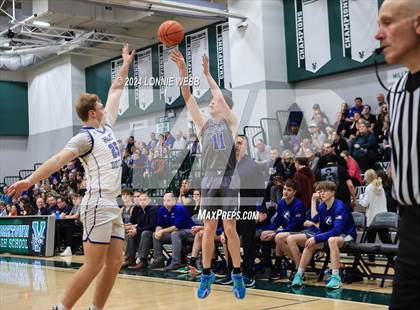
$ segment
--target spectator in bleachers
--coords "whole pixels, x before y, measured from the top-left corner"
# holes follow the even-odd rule
[[[48,209],[50,213],[51,214],[55,215],[55,213],[58,209],[58,207],[56,203],[56,199],[52,194],[48,195],[46,201]]]
[[[174,144],[175,140],[171,133],[169,131],[165,133],[165,145],[169,147],[170,148],[172,148],[173,144]]]
[[[305,156],[308,160],[308,166],[312,171],[315,175],[316,174],[319,160],[319,157],[315,155],[315,152],[310,149],[306,149],[304,154]]]
[[[386,105],[385,98],[384,94],[382,93],[378,93],[376,97],[377,101],[377,106],[378,104],[379,108],[382,108],[383,105]]]
[[[43,198],[40,197],[36,199],[36,208],[35,215],[50,215],[50,213],[47,207],[46,206],[45,202]]]
[[[339,155],[343,151],[348,150],[349,148],[347,141],[336,132],[333,132],[331,140],[328,140],[332,142],[332,146],[334,149],[335,154]]]
[[[121,196],[123,204],[123,205],[120,210],[122,220],[125,225],[130,224],[135,224],[137,217],[138,207],[134,205],[133,200],[133,190],[129,188],[123,188],[121,191]]]
[[[315,147],[317,152],[321,152],[323,143],[325,142],[326,138],[326,136],[318,127],[316,123],[311,123],[308,128],[309,128],[310,136],[312,143]]]
[[[310,149],[312,151],[316,151],[316,147],[312,144],[312,142],[310,138],[304,138],[301,143],[298,152],[296,154],[300,156],[304,156],[305,153],[307,149]]]
[[[370,123],[370,127],[372,131],[375,131],[375,127],[377,120],[375,116],[376,115],[371,114],[371,106],[369,105],[364,105],[363,111],[362,114],[362,118]]]
[[[263,255],[263,264],[265,268],[273,271],[270,278],[274,279],[284,275],[284,248],[276,247],[276,253],[275,268],[273,269],[271,258],[271,248],[268,242],[276,239],[279,244],[284,242],[284,238],[287,238],[290,232],[296,232],[302,229],[306,214],[305,207],[302,201],[295,197],[297,189],[297,183],[289,178],[284,184],[283,191],[283,198],[278,203],[275,217],[268,229],[261,232],[260,240],[264,242],[262,243]],[[278,233],[281,236],[277,237]]]
[[[354,100],[354,105],[349,111],[348,115],[350,118],[354,117],[354,115],[356,112],[360,114],[361,116],[363,109],[363,101],[361,97],[356,97]]]
[[[68,182],[67,180],[68,185],[73,191],[77,191],[78,189],[78,182],[77,182],[75,174],[72,172],[71,171],[68,175]]]
[[[157,140],[154,132],[151,132],[150,135],[150,139],[147,145],[147,149],[150,150],[156,145],[157,145],[158,141],[158,138]]]
[[[311,234],[302,234],[290,235],[287,239],[288,246],[294,258],[296,266],[299,266],[298,270],[294,276],[292,286],[302,286],[304,272],[306,267],[310,262],[315,251],[319,249],[324,249],[327,242],[330,253],[332,268],[332,276],[327,284],[327,288],[336,289],[342,286],[341,279],[339,275],[340,254],[339,250],[347,243],[351,242],[356,239],[356,230],[353,218],[351,213],[342,201],[335,198],[336,186],[333,182],[319,182],[313,196],[311,206],[311,221],[314,223],[319,223],[319,229],[314,227]],[[305,247],[301,256],[299,246]],[[321,203],[317,204],[320,197]]]
[[[389,122],[388,106],[385,104],[381,106],[379,115],[378,116],[375,129],[376,129],[376,134],[379,140],[381,140],[388,136]]]
[[[132,171],[134,164],[133,156],[129,154],[128,150],[124,150],[124,153],[122,159],[121,168],[122,166],[122,171],[121,175],[122,181],[121,179],[122,186],[129,187],[131,186],[132,182],[132,175],[133,171]]]
[[[325,113],[321,111],[320,105],[316,103],[315,105],[314,103],[312,110],[313,108],[313,114],[311,120],[317,122],[317,115],[320,115],[321,117],[322,122],[326,124],[329,124],[329,120],[327,115]]]
[[[360,186],[363,184],[363,180],[361,174],[360,168],[356,160],[352,157],[350,155],[348,151],[342,151],[340,154],[341,157],[344,158],[347,164],[347,169],[348,173],[352,180],[354,186]]]
[[[26,197],[20,197],[19,202],[19,207],[23,216],[26,216],[33,215],[34,212],[33,211],[29,202],[29,199]]]
[[[286,135],[283,139],[283,145],[284,149],[290,149],[294,153],[298,152],[299,149],[303,138],[299,130],[300,128],[299,123],[295,121],[290,121],[288,125],[290,130],[290,135]]]
[[[326,133],[326,130],[329,124],[324,121],[324,119],[320,113],[319,112],[315,114],[314,115],[314,119],[313,121],[316,125],[318,129],[319,127],[320,132],[325,133]]]
[[[369,126],[370,126],[369,122],[361,119],[358,123],[358,135],[351,143],[350,153],[354,159],[355,158],[359,165],[362,171],[366,171],[378,158],[378,153],[377,151],[378,147],[375,135],[370,130]]]
[[[278,169],[277,173],[281,176],[283,181],[284,181],[290,178],[293,178],[294,175],[296,170],[294,163],[294,158],[293,153],[289,150],[285,150],[282,154],[280,164],[278,165]]]
[[[144,168],[143,177],[145,181],[145,183],[144,185],[149,188],[150,188],[153,186],[154,166],[153,154],[149,154],[148,153],[146,162],[144,164]]]
[[[158,149],[157,151],[156,149],[155,154],[153,161],[153,177],[155,182],[154,185],[159,186],[160,182],[164,180],[166,180],[168,172],[167,160],[160,156]]]
[[[193,191],[192,198],[193,200],[191,204],[185,206],[190,214],[193,220],[195,219],[198,214],[200,207],[201,193],[199,189],[194,189]]]
[[[270,151],[270,160],[267,162],[265,170],[268,171],[269,178],[270,182],[276,174],[277,176],[278,170],[278,165],[280,165],[281,158],[279,156],[279,150],[276,148],[272,148]]]
[[[325,167],[320,170],[316,180],[325,181],[330,181],[335,183],[336,187],[335,194],[336,192],[336,198],[345,203],[349,210],[354,210],[356,198],[355,189],[350,176],[347,171],[347,169],[337,163],[337,157],[333,155],[328,155],[325,159],[326,163]]]
[[[351,123],[349,123],[349,127],[347,133],[347,134],[345,137],[349,139],[353,139],[354,137],[358,132],[358,123],[361,118],[361,113],[357,112],[355,112],[351,121]]]
[[[337,154],[336,155],[335,149],[333,146],[333,141],[327,141],[323,144],[322,155],[319,159],[317,166],[317,173],[323,168],[327,165],[327,158],[331,156],[335,158],[335,162],[336,162],[341,166],[347,169],[347,165],[344,159],[342,158]]]
[[[187,142],[183,135],[182,131],[177,131],[175,136],[175,140],[173,144],[172,149],[177,150],[183,150],[186,148]]]
[[[7,216],[7,212],[6,205],[3,201],[0,200],[0,217],[4,217]]]
[[[83,228],[80,221],[80,206],[82,199],[81,195],[76,192],[71,193],[72,207],[69,213],[59,218],[74,220],[72,221],[68,221],[60,225],[61,231],[64,235],[64,240],[65,250],[59,256],[71,256],[76,249],[76,245],[74,240],[73,235],[77,230],[81,231]]]
[[[135,203],[139,208],[137,215],[137,224],[130,227],[127,231],[127,254],[128,258],[126,263],[122,265],[122,268],[129,265],[129,269],[140,270],[145,269],[148,265],[148,257],[150,250],[152,247],[152,236],[157,224],[158,207],[152,205],[149,197],[147,193],[142,193],[136,190],[134,194]],[[135,260],[136,252],[138,252],[140,260],[138,264],[135,264]]]
[[[190,181],[187,179],[183,179],[180,186],[179,193],[177,201],[178,204],[181,204],[186,207],[192,204],[193,202],[192,195],[190,188]]]
[[[18,207],[14,204],[12,204],[10,208],[9,216],[16,216],[20,215],[18,209]]]
[[[191,156],[196,156],[197,154],[201,154],[201,145],[199,140],[196,134],[194,133],[192,133],[190,137],[190,140],[188,144],[187,148],[190,152]]]
[[[152,269],[161,268],[165,266],[163,253],[162,250],[163,243],[168,242],[172,243],[172,261],[164,270],[166,271],[175,270],[181,267],[181,260],[182,242],[188,238],[193,236],[191,232],[191,228],[194,224],[187,210],[184,206],[177,204],[175,199],[172,193],[166,193],[163,198],[163,205],[159,209],[157,222],[157,226],[153,235],[153,256],[154,260],[150,267]]]
[[[325,130],[326,134],[327,140],[333,140],[333,136],[335,132],[336,131],[332,128],[334,127],[328,126],[327,126]]]
[[[0,201],[4,202],[6,204],[10,204],[12,200],[9,196],[5,194],[7,192],[8,186],[6,186],[3,188],[3,192],[1,196],[0,194]]]
[[[277,205],[278,201],[282,198],[283,194],[283,182],[280,176],[275,176],[273,180],[273,186],[271,187],[270,196],[270,201],[275,208],[277,207]]]
[[[349,103],[345,102],[341,104],[341,107],[340,112],[337,113],[336,118],[336,122],[334,123],[334,127],[339,135],[343,137],[348,137],[349,124],[352,122],[348,116],[349,109],[348,104]]]
[[[158,146],[156,146],[159,151],[162,157],[164,147],[166,146],[165,141],[165,136],[163,134],[159,134],[159,139],[157,145]]]
[[[66,215],[70,214],[72,207],[67,203],[66,199],[62,196],[58,196],[56,199],[57,209],[60,213],[60,219],[62,218],[66,218]]]
[[[127,141],[126,147],[125,148],[129,154],[130,155],[132,155],[132,151],[133,151],[132,147],[135,146],[135,140],[134,136],[130,136]]]
[[[365,173],[365,180],[368,184],[364,193],[359,196],[359,203],[366,209],[367,225],[368,228],[372,222],[373,218],[379,213],[383,212],[387,212],[387,202],[385,192],[382,185],[382,179],[377,176],[376,172],[372,169],[368,169]],[[389,229],[368,229],[366,236],[366,240],[370,243],[374,243],[376,238],[376,234],[378,233],[380,240],[384,243],[393,243],[390,236]],[[372,257],[368,258],[372,261]],[[373,258],[374,261],[374,255]]]
[[[305,157],[295,157],[295,163],[296,171],[293,178],[297,185],[296,193],[295,196],[300,199],[303,203],[306,209],[310,209],[312,196],[313,186],[315,182],[315,176],[311,169],[308,166],[308,159]]]
[[[260,165],[266,165],[270,160],[270,152],[271,148],[268,144],[267,146],[262,139],[256,139],[255,143],[256,149],[256,155],[255,162]]]

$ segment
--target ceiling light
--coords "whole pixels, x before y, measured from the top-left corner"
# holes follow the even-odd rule
[[[43,26],[47,27],[50,26],[50,23],[41,21],[34,21],[33,24],[37,26]]]

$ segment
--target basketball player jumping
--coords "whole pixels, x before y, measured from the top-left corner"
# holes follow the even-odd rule
[[[72,138],[62,150],[50,158],[29,177],[10,186],[7,195],[17,195],[49,176],[75,158],[79,157],[84,167],[87,179],[87,190],[81,204],[80,218],[83,224],[84,230],[83,234],[85,263],[75,274],[69,284],[59,305],[52,307],[58,310],[71,309],[77,301],[87,289],[95,277],[97,277],[93,301],[89,309],[94,310],[103,308],[114,284],[117,274],[120,269],[122,262],[123,241],[125,232],[116,198],[121,192],[121,155],[112,128],[118,115],[119,102],[130,65],[135,55],[134,50],[130,53],[127,43],[122,50],[123,64],[109,91],[105,108],[96,94],[82,93],[76,103],[76,111],[84,126],[78,134]]]
[[[188,85],[181,85],[182,95],[193,120],[197,131],[197,136],[201,137],[202,149],[202,161],[205,174],[201,186],[202,192],[201,211],[205,214],[211,213],[221,209],[226,212],[238,210],[238,194],[240,183],[238,175],[234,173],[236,167],[235,146],[234,135],[237,131],[237,119],[231,110],[232,101],[224,97],[221,91],[209,72],[209,61],[207,56],[203,54],[203,72],[207,79],[213,96],[208,105],[208,111],[211,119],[206,120],[200,111],[197,102],[191,93]],[[214,238],[219,218],[213,217],[209,219],[204,218],[204,231],[202,243],[203,267],[203,272],[197,294],[199,298],[206,298],[211,292],[211,285],[215,279],[215,274],[210,270],[212,257],[214,250]],[[224,232],[228,240],[228,246],[234,267],[232,272],[233,290],[235,297],[241,299],[245,297],[246,291],[240,267],[240,243],[236,228],[236,220],[232,218],[223,218]],[[181,78],[187,78],[187,69],[183,55],[176,49],[171,55],[171,59],[176,63]]]

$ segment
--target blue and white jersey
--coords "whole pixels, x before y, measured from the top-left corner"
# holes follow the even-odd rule
[[[116,198],[121,192],[121,175],[122,171],[121,167],[122,161],[120,151],[108,117],[103,126],[99,128],[88,127],[84,126],[77,135],[70,140],[65,147],[65,149],[73,152],[79,157],[85,170],[87,185],[86,195],[92,198]]]

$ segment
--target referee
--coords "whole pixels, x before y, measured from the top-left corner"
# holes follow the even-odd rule
[[[401,205],[401,221],[399,227],[399,246],[390,309],[420,309],[420,174],[420,130],[419,126],[420,116],[420,0],[386,0],[381,7],[379,14],[379,29],[375,39],[380,41],[387,64],[403,64],[410,71],[395,83],[388,94],[391,127],[389,136],[391,141],[392,155],[393,195]]]

